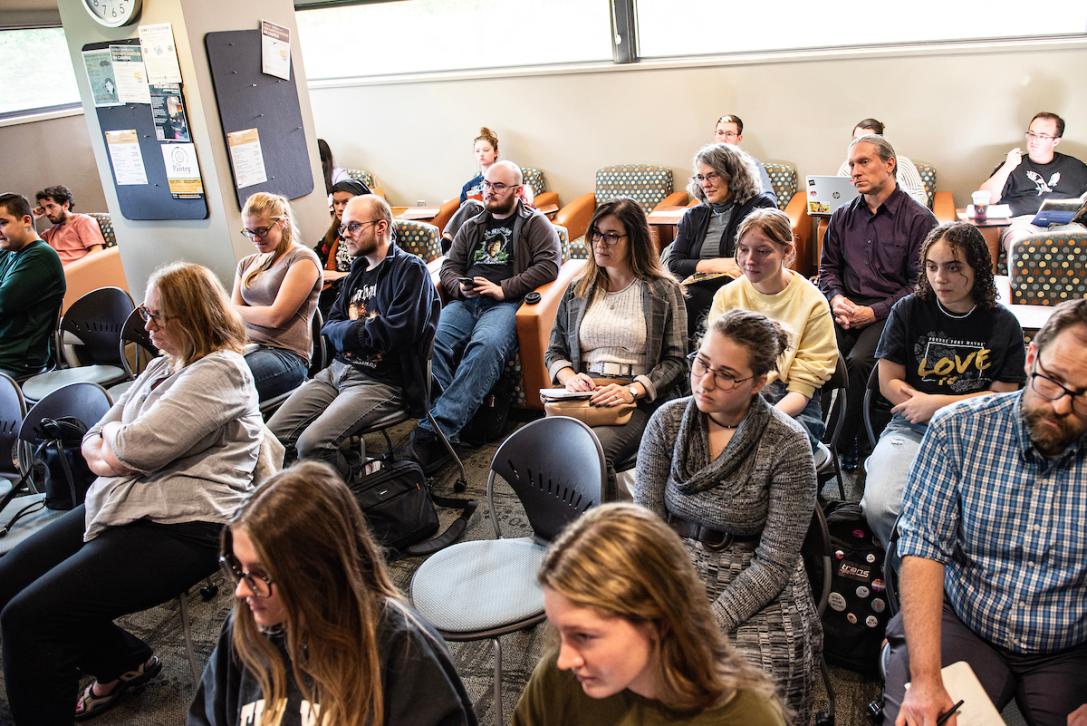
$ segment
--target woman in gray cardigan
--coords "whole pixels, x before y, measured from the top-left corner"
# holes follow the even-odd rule
[[[4,672],[9,702],[16,724],[70,723],[108,710],[124,692],[153,678],[163,667],[148,645],[112,622],[115,618],[151,607],[178,595],[216,570],[219,532],[251,489],[262,427],[252,375],[241,354],[245,338],[244,327],[217,278],[200,265],[177,263],[152,274],[140,312],[153,343],[165,355],[156,358],[83,439],[82,452],[96,478],[84,502],[0,558],[0,600]],[[96,678],[76,697],[80,672]]]
[[[639,453],[633,499],[666,519],[683,538],[707,588],[718,624],[747,658],[774,677],[785,701],[796,713],[798,724],[808,724],[812,703],[813,674],[818,670],[822,631],[800,553],[816,502],[817,485],[810,444],[800,425],[758,395],[789,339],[779,324],[759,314],[735,308],[713,322],[698,351],[690,356],[692,396],[660,406],[647,426]]]
[[[638,403],[628,423],[620,426],[594,426],[604,451],[608,473],[607,501],[618,497],[614,465],[632,457],[637,451],[646,423],[656,406],[685,392],[686,316],[682,288],[664,268],[650,240],[646,217],[640,206],[632,199],[620,198],[598,206],[585,236],[593,249],[581,276],[570,284],[560,303],[545,360],[550,378],[570,391],[592,392],[591,404],[601,406],[616,406],[623,403]],[[597,386],[593,377],[618,379],[623,382]]]

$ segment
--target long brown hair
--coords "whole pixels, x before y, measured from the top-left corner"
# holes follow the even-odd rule
[[[263,192],[259,192],[249,196],[242,209],[242,219],[252,215],[266,216],[275,222],[284,221],[281,242],[273,251],[260,256],[248,269],[242,281],[243,287],[249,287],[258,276],[269,269],[292,245],[300,236],[295,224],[291,207],[288,200],[284,196]]]
[[[656,633],[655,642],[660,665],[661,702],[669,708],[682,711],[702,710],[722,704],[740,689],[750,691],[782,707],[770,680],[735,653],[717,624],[703,586],[679,537],[654,513],[634,504],[616,503],[593,507],[562,532],[546,553],[537,577],[540,584],[563,595],[577,606],[590,608],[606,617],[618,617],[634,624],[649,624]]]
[[[639,204],[631,198],[620,197],[597,206],[586,234],[586,241],[591,249],[582,272],[575,282],[574,295],[583,299],[592,289],[594,300],[606,290],[607,272],[596,264],[595,257],[591,252],[593,232],[599,219],[613,214],[623,226],[629,243],[629,261],[635,277],[644,281],[655,279],[674,279],[662,263],[651,241],[645,213]]]
[[[244,324],[219,281],[210,270],[198,264],[178,262],[158,268],[148,280],[148,289],[154,288],[158,292],[161,313],[166,321],[176,322],[170,330],[182,339],[184,352],[173,360],[174,367],[179,369],[213,352],[225,350],[241,353],[246,343],[246,336]]]
[[[293,678],[305,700],[321,704],[318,724],[356,726],[385,723],[380,656],[377,646],[377,624],[384,606],[401,599],[353,496],[332,468],[321,462],[307,461],[298,463],[270,479],[256,490],[223,531],[222,553],[232,553],[232,529],[244,529],[286,612],[284,632]],[[286,703],[287,673],[275,645],[260,633],[249,608],[239,599],[235,602],[232,646],[246,668],[257,677],[265,704],[262,725],[277,724],[282,713],[271,705]]]

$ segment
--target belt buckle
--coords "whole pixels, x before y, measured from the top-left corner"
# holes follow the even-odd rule
[[[705,548],[714,552],[719,552],[729,547],[733,542],[734,536],[730,533],[712,530],[705,527],[700,527],[698,539],[702,542]]]

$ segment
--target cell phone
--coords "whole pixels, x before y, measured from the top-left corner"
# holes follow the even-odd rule
[[[458,277],[457,280],[462,284],[471,287],[475,287],[476,284],[473,278],[469,277]]]

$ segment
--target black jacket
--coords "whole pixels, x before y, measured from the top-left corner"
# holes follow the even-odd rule
[[[705,238],[711,215],[711,206],[704,202],[687,211],[679,222],[676,236],[668,262],[669,270],[681,280],[693,274],[700,257],[700,250],[706,242]],[[735,208],[728,224],[718,243],[717,257],[732,257],[735,253],[736,232],[740,223],[753,211],[760,208],[777,208],[772,196],[764,192],[757,195]]]

